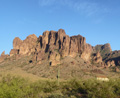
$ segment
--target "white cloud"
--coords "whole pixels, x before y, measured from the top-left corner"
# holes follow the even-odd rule
[[[108,9],[104,6],[100,6],[102,5],[97,2],[93,2],[92,0],[39,0],[39,5],[42,7],[57,6],[55,8],[58,6],[64,6],[68,7],[73,10],[81,14],[88,16],[96,15],[98,13],[107,13],[108,11]]]
[[[73,5],[74,9],[78,11],[83,14],[85,14],[89,16],[95,14],[98,10],[97,4],[96,3],[84,2],[79,2],[77,3],[76,3]]]

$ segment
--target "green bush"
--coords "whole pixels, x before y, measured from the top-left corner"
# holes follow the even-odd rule
[[[19,77],[8,75],[4,77],[3,77],[1,81],[0,82],[0,98],[42,98],[40,97],[45,98],[118,98],[120,95],[120,79],[114,80],[110,80],[109,82],[105,82],[99,81],[93,79],[89,80],[83,80],[85,81],[74,79],[73,79],[69,81],[62,81],[58,87],[57,82],[58,81],[42,80],[38,81],[33,83],[26,79]]]
[[[66,95],[63,95],[55,93],[50,95],[46,98],[70,98]]]
[[[87,97],[90,98],[115,98],[116,96],[114,93],[114,89],[112,84],[111,81],[109,82],[96,81],[94,80],[95,81],[90,80],[88,81],[86,81],[84,85],[85,87],[84,88],[87,94]]]
[[[9,75],[5,76],[7,77],[3,77],[1,82],[0,83],[0,98],[24,98],[22,97],[30,98],[32,93],[32,88],[31,90],[29,83],[27,82],[29,81],[22,78],[18,77],[13,76],[15,77],[13,77]]]
[[[52,81],[44,80],[46,81],[41,80],[43,81],[39,81],[32,84],[31,87],[35,90],[33,91],[39,92],[50,93],[56,90],[57,90],[58,86],[57,87],[57,82],[56,81]]]

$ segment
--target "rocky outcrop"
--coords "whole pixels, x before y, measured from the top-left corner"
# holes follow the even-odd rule
[[[104,50],[108,50],[106,51],[110,52],[112,51],[111,47],[109,43],[105,44],[102,46],[103,51]]]
[[[105,58],[104,61],[105,62],[107,63],[108,62],[114,61],[114,62],[113,66],[114,65],[120,66],[120,51],[112,51],[112,52],[108,54],[107,53]]]
[[[19,54],[24,55],[28,54],[29,55],[33,52],[35,52],[35,49],[38,38],[37,37],[35,34],[31,34],[33,35],[29,35],[26,39],[22,41],[20,38],[16,37],[13,41],[13,49],[15,50],[11,50],[10,54],[12,55],[15,54]],[[18,50],[19,52],[20,53],[17,52]]]
[[[0,57],[0,63],[4,61],[4,58]]]
[[[0,56],[0,62],[4,61],[5,51],[3,51]]]
[[[109,43],[102,45],[96,45],[94,48],[94,52],[100,52],[103,59],[106,58],[106,54],[108,54],[112,52],[112,51],[111,47]]]
[[[14,55],[19,55],[19,57],[23,55],[27,55],[28,56],[32,54],[33,56],[33,60],[37,62],[39,62],[39,64],[41,64],[43,60],[49,60],[51,66],[55,66],[59,64],[60,64],[60,59],[65,57],[68,56],[72,57],[73,58],[77,57],[77,56],[81,58],[86,62],[90,63],[91,59],[94,64],[100,64],[103,66],[109,67],[111,66],[120,65],[120,61],[118,56],[120,56],[120,52],[118,51],[114,51],[113,53],[111,47],[109,43],[102,45],[98,45],[94,47],[89,44],[86,43],[86,38],[80,35],[74,36],[69,37],[62,28],[57,31],[52,31],[54,30],[48,31],[43,32],[43,35],[41,35],[37,38],[38,37],[34,34],[28,36],[25,40],[21,40],[20,38],[16,37],[13,41],[13,48],[10,52],[10,56],[12,57]],[[4,53],[3,54],[4,56]]]
[[[18,37],[16,37],[13,41],[13,49],[20,49],[20,47],[23,41]]]
[[[59,53],[56,51],[51,51],[49,55],[49,61],[51,66],[55,66],[59,64],[60,64],[60,58],[61,58]]]
[[[66,35],[64,30],[62,29],[61,28],[58,32],[54,31],[45,31],[43,34],[43,36],[39,37],[39,40],[41,44],[43,50],[45,50],[45,52],[48,52],[52,50],[57,50],[59,52],[60,56],[64,58],[65,56],[69,56],[74,57],[79,54],[80,54],[83,59],[87,61],[89,60],[92,50],[92,46],[88,44],[86,44],[86,39],[80,35],[76,36],[68,37],[70,36]]]
[[[110,60],[112,61],[107,61],[106,63],[106,67],[114,67],[115,65],[115,64],[114,60]]]
[[[95,47],[95,51],[103,51],[103,50],[107,52],[108,53],[110,53],[112,51],[111,47],[109,43],[102,45],[96,45]]]
[[[88,62],[90,61],[92,52],[93,52],[93,49],[91,45],[87,44],[86,43],[85,48],[81,55],[81,58]]]
[[[85,42],[86,39],[80,35],[76,36],[72,36],[70,39],[70,53],[71,55],[75,53],[80,53],[80,54],[85,50],[86,40]],[[74,58],[74,55],[73,56]]]
[[[86,39],[80,35],[76,36],[71,37],[70,42],[70,56],[74,57],[78,54],[80,54],[82,59],[86,60],[84,61],[89,61],[90,59],[91,54],[93,50],[91,45],[90,45],[86,43]]]
[[[70,53],[69,54],[70,50],[70,47],[69,49],[70,43],[70,37],[68,36],[64,36],[63,38],[63,40],[64,38],[63,43],[61,39],[62,44],[60,46],[60,53],[62,58],[63,58],[69,55]]]
[[[35,49],[37,41],[37,37],[34,33],[33,35],[29,35],[22,43],[19,50],[20,50],[20,54],[28,54],[29,55],[33,52],[35,52]]]
[[[9,55],[4,53],[6,52],[4,51],[3,51],[0,56],[0,62],[3,62],[7,57],[8,59]]]
[[[22,41],[20,38],[16,37],[13,42],[13,48],[10,53],[10,56],[17,55],[15,54],[25,55],[29,55],[33,53],[36,60],[37,61],[42,61],[45,57],[45,53],[46,53],[50,54],[48,56],[49,61],[51,62],[53,66],[59,63],[61,57],[62,58],[63,58],[67,56],[76,57],[78,54],[83,60],[88,61],[89,61],[91,57],[90,57],[93,50],[91,45],[87,44],[86,41],[85,37],[82,37],[81,35],[69,37],[62,28],[57,31],[47,31],[43,32],[43,35],[38,38],[33,34],[34,35],[29,35],[26,39]]]
[[[19,49],[11,49],[10,53],[10,57],[11,56],[19,54]]]
[[[5,56],[5,52],[4,50],[1,54],[1,56]]]
[[[95,53],[93,55],[92,62],[95,63],[99,64],[102,63],[102,58],[100,52]]]

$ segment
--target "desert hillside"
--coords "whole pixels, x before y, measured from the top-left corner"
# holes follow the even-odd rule
[[[63,29],[59,29],[58,31],[47,31],[43,32],[43,34],[38,37],[34,34],[30,35],[24,40],[22,40],[18,37],[16,37],[13,41],[13,49],[11,49],[10,54],[6,55],[5,51],[1,54],[0,59],[0,74],[5,74],[7,73],[20,75],[24,77],[29,77],[35,80],[39,78],[47,78],[56,79],[58,73],[61,79],[80,78],[88,79],[89,78],[98,76],[103,75],[101,76],[115,77],[119,77],[120,56],[120,51],[112,51],[111,47],[109,43],[102,45],[91,46],[90,44],[86,43],[86,38],[80,35],[74,36],[68,36]]]

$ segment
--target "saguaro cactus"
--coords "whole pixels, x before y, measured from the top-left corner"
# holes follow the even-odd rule
[[[57,81],[59,87],[59,83],[60,73],[60,64],[58,67],[57,77]]]

